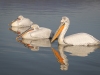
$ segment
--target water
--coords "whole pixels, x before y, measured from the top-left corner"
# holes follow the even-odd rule
[[[33,46],[28,47],[26,42],[26,45],[24,40],[24,44],[21,42],[16,41],[15,37],[16,39],[17,34],[10,30],[9,31],[10,26],[8,24],[13,20],[17,18],[17,16],[22,15],[30,19],[35,23],[39,24],[41,26],[46,27],[52,29],[53,32],[55,32],[59,25],[62,16],[68,16],[71,22],[70,26],[66,35],[69,35],[80,32],[85,32],[90,34],[94,36],[98,39],[100,40],[100,33],[99,35],[100,29],[100,1],[98,0],[60,0],[27,0],[29,1],[23,0],[10,0],[8,1],[0,0],[0,47],[0,75],[34,75],[32,74],[39,75],[99,75],[100,71],[100,59],[99,61],[100,53],[100,48],[96,47],[78,47],[72,48],[74,47],[68,47],[58,46],[58,42],[56,41],[52,44],[52,48],[55,48],[52,50],[50,46],[49,48],[50,43],[45,46],[33,44]],[[30,39],[28,43],[31,44],[35,42],[31,40]],[[61,63],[64,63],[62,67],[64,67],[62,71],[61,68]],[[58,53],[59,60],[58,60],[56,55],[54,54],[57,53]],[[41,44],[45,42],[43,41],[41,41]],[[62,59],[64,59],[64,62],[62,62]],[[60,54],[61,56],[61,57],[59,56]]]

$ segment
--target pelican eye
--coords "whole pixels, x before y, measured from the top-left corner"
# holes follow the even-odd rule
[[[19,18],[17,18],[17,20],[22,20]]]

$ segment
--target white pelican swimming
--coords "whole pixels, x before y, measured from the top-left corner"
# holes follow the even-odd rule
[[[30,19],[26,18],[21,15],[19,16],[18,17],[16,20],[12,21],[11,25],[10,23],[11,26],[22,27],[31,26],[33,23]]]
[[[86,45],[84,46],[92,45],[96,45],[100,44],[100,41],[93,37],[93,36],[86,33],[79,33],[68,36],[64,38],[64,36],[66,32],[67,31],[70,24],[70,21],[68,17],[64,16],[63,18],[62,16],[61,25],[60,26],[53,37],[51,41],[52,43],[59,35],[58,42],[59,44],[70,45]]]
[[[24,39],[38,39],[51,38],[52,34],[52,30],[51,30],[48,28],[43,27],[39,27],[37,24],[33,24],[30,28],[16,38],[22,37]]]

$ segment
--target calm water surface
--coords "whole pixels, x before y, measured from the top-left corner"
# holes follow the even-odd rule
[[[26,40],[16,41],[15,37],[16,39],[17,34],[13,31],[9,30],[10,26],[7,25],[13,20],[17,18],[17,16],[22,15],[30,19],[35,23],[39,24],[41,26],[46,27],[52,29],[53,32],[55,32],[59,25],[62,16],[68,16],[71,22],[70,26],[66,35],[69,35],[80,32],[85,32],[90,34],[94,36],[98,39],[100,40],[100,0],[9,0],[3,1],[5,0],[0,0],[0,75],[100,75],[100,47],[82,47],[78,46],[74,47],[66,47],[59,45],[58,47],[58,43],[56,40],[51,46],[51,44],[48,39],[44,40],[39,40],[35,41],[31,40]],[[15,31],[18,31],[15,27]],[[29,46],[30,43],[33,46]]]

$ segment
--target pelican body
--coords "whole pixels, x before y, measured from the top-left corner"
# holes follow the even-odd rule
[[[31,26],[33,23],[30,19],[26,18],[21,15],[19,16],[18,17],[16,20],[12,21],[11,26],[22,27]]]
[[[52,32],[49,28],[41,27],[40,27],[36,24],[34,24],[30,27],[32,28],[30,28],[20,35],[23,39],[38,39],[51,38]]]
[[[70,45],[86,45],[84,46],[93,45],[99,45],[100,43],[100,41],[95,38],[91,35],[86,33],[78,33],[74,34],[64,37],[65,34],[68,29],[69,25],[70,25],[70,21],[68,17],[64,16],[63,18],[62,16],[61,24],[53,37],[51,41],[52,43],[59,35],[58,42],[59,44]]]

